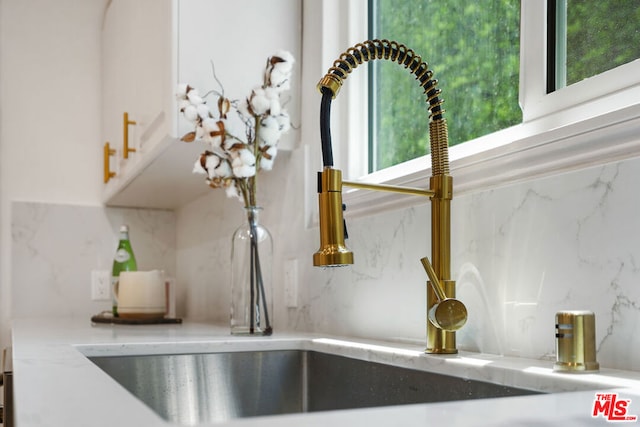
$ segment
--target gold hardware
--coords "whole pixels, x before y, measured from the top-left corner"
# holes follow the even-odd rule
[[[554,366],[554,371],[569,372],[591,372],[599,370],[599,364],[596,360],[595,329],[595,316],[593,312],[587,311],[561,311],[556,314],[556,356],[557,360]]]
[[[110,171],[110,157],[116,153],[116,149],[111,149],[108,141],[104,145],[103,153],[104,168],[103,166],[104,174],[104,183],[106,184],[112,178],[116,176],[115,172]]]
[[[432,265],[425,257],[423,263],[431,281],[427,282],[427,345],[426,352],[440,354],[457,353],[455,331],[465,324],[467,317],[466,307],[455,298],[455,283],[451,278],[450,266],[451,202],[453,194],[453,178],[449,175],[448,138],[447,125],[442,107],[444,101],[440,98],[441,90],[437,88],[437,82],[427,64],[412,50],[394,41],[384,40],[368,40],[347,49],[333,64],[317,86],[323,97],[321,112],[321,134],[325,167],[319,177],[318,186],[321,248],[314,255],[314,265],[319,266],[343,265],[353,263],[353,254],[344,246],[344,232],[341,191],[343,185],[362,189],[394,192],[429,197],[431,201],[431,237]],[[429,130],[432,165],[432,175],[429,182],[429,189],[409,188],[399,186],[372,184],[341,180],[341,171],[332,168],[333,162],[331,153],[329,124],[330,100],[336,97],[346,78],[359,64],[375,59],[391,60],[401,65],[414,75],[424,92],[429,108]]]
[[[437,302],[428,306],[428,320],[437,328],[449,332],[455,331],[461,328],[466,323],[467,317],[467,310],[463,303],[452,297],[448,297],[445,292],[441,283],[428,259],[425,256],[421,261],[430,280],[428,283],[435,294]]]
[[[376,184],[366,183],[362,182],[342,180],[342,185],[345,186],[361,189],[390,192],[421,196],[432,197],[435,193],[429,189],[425,189],[409,187],[396,186],[392,185]]]
[[[318,176],[319,203],[320,211],[319,215],[320,239],[320,249],[314,254],[313,259],[314,266],[340,266],[353,264],[353,254],[345,245],[344,225],[342,199],[342,190],[341,171],[330,168],[325,168]]]
[[[129,148],[129,125],[137,125],[137,121],[129,120],[128,112],[124,112],[123,117],[123,158],[128,159],[130,152],[136,152],[136,148]]]

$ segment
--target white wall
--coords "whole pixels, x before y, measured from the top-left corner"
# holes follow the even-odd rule
[[[597,314],[598,356],[602,366],[639,370],[640,339],[636,332],[640,324],[638,220],[640,197],[635,189],[640,178],[639,158],[457,197],[453,201],[453,273],[458,282],[459,296],[469,307],[470,322],[459,334],[459,348],[548,359],[553,352],[553,314],[560,309],[591,309]],[[28,254],[28,240],[17,238],[13,245],[10,226],[24,223],[11,217],[11,200],[25,200],[62,205],[98,205],[100,184],[99,31],[104,1],[46,0],[0,0],[0,154],[1,218],[0,275],[2,339],[6,343],[10,304],[11,254]],[[317,109],[320,101],[312,88],[326,66],[320,67],[306,56],[303,63],[302,146],[291,153],[280,153],[274,170],[263,178],[260,199],[265,208],[262,219],[274,236],[275,256],[274,282],[276,331],[299,330],[424,342],[424,295],[426,278],[417,260],[429,251],[429,217],[427,205],[350,220],[350,244],[356,255],[356,264],[348,269],[326,270],[311,268],[311,256],[318,246],[317,229],[307,227],[306,192],[313,191],[315,171],[305,169],[306,157],[317,150]],[[179,304],[188,317],[226,322],[228,318],[228,261],[231,232],[239,224],[241,207],[218,192],[214,192],[178,210],[175,247],[178,281],[183,284]],[[283,261],[293,258],[299,259],[299,307],[283,307]],[[19,208],[42,212],[42,207],[19,203]],[[54,228],[69,222],[58,220],[48,226]]]
[[[0,345],[6,345],[8,338],[8,323],[11,316],[10,296],[11,264],[11,200],[26,200],[69,204],[98,205],[101,187],[100,139],[101,131],[101,33],[102,17],[107,0],[0,0],[0,280]]]

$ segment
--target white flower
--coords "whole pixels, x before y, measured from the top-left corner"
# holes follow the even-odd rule
[[[277,146],[271,146],[263,152],[260,161],[260,165],[262,169],[267,170],[272,170],[273,165],[275,158],[277,154]]]
[[[227,197],[231,198],[235,197],[239,199],[241,199],[241,197],[240,192],[239,192],[235,183],[231,183],[230,185],[226,187],[226,193]]]
[[[275,66],[283,67],[287,67],[287,71],[291,71],[292,69],[293,63],[295,63],[295,59],[293,55],[289,52],[285,50],[280,50],[271,58],[275,57],[280,59],[280,62],[276,62]]]
[[[222,161],[222,159],[216,155],[212,153],[211,153],[206,156],[205,165],[205,167],[207,172],[208,178],[212,179],[216,177],[216,175],[215,171]]]
[[[266,96],[270,103],[268,113],[271,115],[276,115],[280,114],[281,110],[279,91],[271,87],[268,87],[264,89]]]
[[[207,174],[207,170],[203,167],[202,162],[202,156],[206,154],[204,154],[195,161],[192,173],[203,174]]]
[[[271,105],[271,102],[267,96],[266,91],[262,88],[258,87],[253,90],[248,100],[249,104],[254,115],[262,115],[266,113],[269,109]]]
[[[190,104],[190,105],[185,106],[183,110],[182,111],[185,118],[189,121],[193,123],[197,121],[199,117],[198,112],[196,106]]]
[[[210,109],[196,89],[186,84],[178,84],[176,91],[176,97],[179,110],[187,120],[194,124],[193,130],[185,134],[180,140],[187,142],[201,140],[209,144],[209,149],[198,158],[193,167],[193,173],[206,175],[206,182],[212,188],[224,188],[228,197],[236,197],[241,201],[255,203],[256,185],[255,175],[262,169],[271,171],[277,154],[277,145],[281,135],[291,128],[289,115],[283,108],[280,98],[282,91],[289,88],[293,69],[294,59],[289,52],[281,51],[268,58],[264,71],[262,86],[254,88],[248,96],[241,100],[232,100],[221,96],[217,97],[216,108]]]
[[[197,112],[199,117],[203,120],[208,118],[211,117],[210,111],[208,107],[205,103],[201,103],[203,104],[197,104],[196,107]]]
[[[211,118],[207,118],[201,122],[202,133],[201,138],[205,141],[209,143],[213,147],[220,147],[225,138],[225,130],[224,121]]]
[[[245,118],[249,118],[253,116],[250,106],[249,102],[249,98],[246,99],[238,102],[237,107],[237,111],[239,115]]]
[[[232,177],[233,172],[231,167],[227,159],[223,159],[220,163],[215,169],[215,175],[218,177],[223,178],[227,178]]]
[[[264,78],[265,84],[274,88],[280,91],[287,90],[290,88],[290,80],[293,68],[293,64],[295,61],[293,56],[290,52],[284,51],[279,51],[268,60]]]
[[[238,178],[247,178],[255,175],[256,171],[256,162],[255,157],[252,152],[245,148],[233,152],[233,159],[231,165],[233,169],[233,174]]]
[[[258,133],[258,137],[260,141],[260,146],[266,145],[270,146],[272,145],[276,145],[281,135],[280,126],[276,117],[271,115],[264,118],[260,121],[260,127]]]
[[[178,100],[186,100],[187,98],[187,93],[190,88],[188,84],[180,83],[179,83],[177,87],[177,89],[176,96]]]
[[[178,102],[178,108],[181,113],[184,109],[185,108],[192,105],[185,97],[184,99],[180,99]]]
[[[187,98],[192,104],[197,105],[204,103],[204,101],[199,95],[197,90],[193,88],[186,93]]]
[[[269,83],[271,87],[276,88],[281,91],[288,90],[290,89],[290,81],[291,73],[283,73],[278,70],[274,69],[270,74]]]

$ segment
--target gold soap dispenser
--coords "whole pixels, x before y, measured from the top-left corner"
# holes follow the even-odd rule
[[[593,312],[584,310],[569,310],[556,313],[555,321],[556,335],[556,362],[554,365],[554,371],[563,372],[572,372],[576,373],[585,372],[597,372],[599,369],[599,364],[596,360],[595,327],[595,316]]]

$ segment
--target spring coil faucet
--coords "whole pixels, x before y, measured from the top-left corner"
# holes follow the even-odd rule
[[[465,305],[455,299],[455,282],[450,279],[450,204],[452,197],[452,178],[449,173],[447,124],[442,107],[441,90],[437,88],[437,82],[427,64],[414,51],[395,41],[383,40],[368,40],[351,47],[341,54],[317,85],[322,96],[320,117],[323,169],[318,175],[320,248],[313,256],[314,266],[337,266],[353,264],[353,254],[345,245],[345,229],[343,214],[342,185],[363,189],[404,193],[429,197],[431,201],[431,235],[432,263],[425,257],[421,261],[430,279],[427,288],[427,353],[444,354],[457,353],[455,332],[466,323],[467,313]],[[345,79],[360,64],[377,59],[392,60],[412,73],[425,93],[429,111],[429,124],[432,171],[428,189],[362,183],[351,181],[343,181],[341,171],[333,168],[333,159],[330,128],[330,109],[332,100],[336,97]]]

